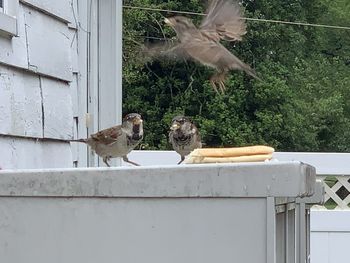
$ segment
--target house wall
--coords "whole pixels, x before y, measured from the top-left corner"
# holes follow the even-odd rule
[[[78,82],[83,78],[85,74],[79,73],[78,48],[77,12],[78,4],[76,0],[20,0],[16,18],[17,20],[18,36],[10,38],[0,35],[0,165],[1,169],[22,168],[39,168],[70,167],[82,156],[82,165],[87,152],[84,145],[76,145],[71,149],[68,139],[86,137],[86,127],[84,130],[84,105],[80,104],[86,99],[86,86]]]

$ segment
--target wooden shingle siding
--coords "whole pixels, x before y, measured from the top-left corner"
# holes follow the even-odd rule
[[[77,45],[77,33],[72,11],[71,0],[20,0],[17,16],[18,36],[11,39],[0,36],[0,165],[1,169],[31,168],[49,168],[72,167],[73,163],[71,144],[66,140],[73,139],[73,131],[78,132],[77,116],[73,117],[72,93],[75,101],[74,111],[77,115],[77,101],[82,101],[87,98],[81,98],[77,92],[79,75]],[[77,155],[78,147],[73,153]],[[86,165],[86,161],[80,165]]]
[[[88,54],[88,39],[89,35],[86,31],[88,28],[88,22],[87,20],[89,12],[88,11],[88,1],[79,1],[79,9],[78,6],[78,0],[73,1],[74,12],[79,21],[80,25],[77,35],[78,42],[77,43],[77,49],[79,52],[78,58],[78,62],[79,74],[77,74],[77,98],[78,108],[77,106],[78,113],[76,113],[78,118],[78,122],[76,125],[77,134],[73,135],[78,139],[81,138],[85,138],[88,136],[87,129],[86,115],[88,107],[88,85],[87,81],[88,75],[88,68],[87,57],[83,54]],[[78,160],[78,167],[85,167],[88,163],[88,155],[89,149],[85,144],[81,143],[72,143],[73,160]]]
[[[78,40],[78,35],[77,30],[73,28],[69,28],[69,37],[71,41],[70,44],[70,49],[71,47],[70,54],[71,58],[72,70],[73,73],[77,73],[79,72],[78,61],[78,44],[77,38]]]
[[[43,137],[42,112],[40,82],[39,77],[33,74],[0,65],[0,134],[8,134],[41,138]]]
[[[10,65],[17,67],[28,69],[28,59],[27,48],[24,18],[23,8],[20,4],[19,7],[17,21],[18,33],[18,37],[8,38],[0,36],[0,63]]]
[[[40,141],[40,140],[11,137],[6,137],[0,136],[0,167],[3,169],[17,169],[48,168],[65,168],[72,167],[72,155],[69,143],[52,141]]]
[[[71,40],[69,36],[69,32],[68,25],[64,23],[31,8],[24,6],[24,10],[28,51],[29,69],[42,74],[67,81],[71,81],[72,77],[72,69],[70,51],[70,46]]]
[[[71,4],[71,8],[70,13],[71,11],[72,21],[67,25],[71,28],[73,28],[78,29],[79,25],[78,24],[80,20],[79,18],[78,9],[78,0],[70,0]]]
[[[72,0],[21,0],[19,1],[23,4],[28,5],[49,15],[53,16],[57,19],[59,19],[63,21],[72,23],[74,21],[72,9]]]
[[[41,84],[43,101],[44,121],[44,138],[52,138],[59,139],[68,140],[73,138],[73,116],[71,94],[70,88],[69,84],[64,82],[46,78],[41,76]]]
[[[79,117],[79,102],[78,97],[79,99],[80,94],[78,94],[78,74],[73,74],[73,80],[69,83],[70,87],[71,97],[72,105],[73,117]]]

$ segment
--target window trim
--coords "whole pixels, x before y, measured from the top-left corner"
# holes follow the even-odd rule
[[[16,36],[18,35],[17,24],[17,16],[18,12],[19,0],[3,0],[3,7],[1,12],[0,13],[0,36],[6,36],[11,37]]]

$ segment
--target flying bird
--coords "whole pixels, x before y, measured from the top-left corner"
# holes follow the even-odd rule
[[[181,160],[177,163],[179,164],[184,161],[186,155],[187,155],[192,151],[197,148],[202,148],[201,138],[198,129],[188,117],[182,116],[177,116],[173,118],[171,123],[169,135],[169,141],[172,145],[173,149],[181,156]]]
[[[80,142],[88,144],[96,153],[98,155],[102,158],[104,163],[110,168],[109,162],[110,158],[122,157],[124,161],[130,163],[134,165],[139,166],[139,164],[131,161],[127,158],[127,154],[131,152],[141,141],[143,138],[143,121],[140,114],[135,113],[130,113],[125,116],[123,120],[121,125],[114,126],[100,131],[91,135],[88,139],[70,140],[73,142]]]
[[[212,0],[209,5],[206,12],[207,14],[198,28],[193,23],[191,19],[181,16],[177,16],[165,18],[164,22],[174,29],[177,35],[178,42],[169,47],[169,45],[155,46],[153,50],[150,47],[150,54],[155,57],[162,56],[192,59],[205,65],[215,69],[217,72],[210,77],[210,82],[215,91],[218,93],[218,88],[223,94],[225,90],[225,81],[230,70],[243,70],[249,75],[258,79],[253,69],[238,58],[224,47],[219,40],[236,41],[242,41],[242,36],[246,34],[246,26],[245,21],[242,17],[242,11],[238,3],[231,0]]]

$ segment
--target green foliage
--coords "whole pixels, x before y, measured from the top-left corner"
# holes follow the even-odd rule
[[[169,149],[167,138],[168,128],[172,117],[178,114],[184,114],[193,118],[200,128],[203,139],[207,146],[239,146],[257,144],[268,144],[281,151],[350,151],[350,52],[349,48],[350,36],[349,31],[248,21],[248,32],[241,43],[225,43],[225,46],[245,62],[255,68],[262,81],[258,81],[240,72],[232,72],[224,95],[217,95],[210,86],[208,80],[213,71],[201,65],[187,61],[150,61],[146,63],[140,58],[142,44],[146,42],[156,42],[155,38],[172,38],[176,34],[169,28],[164,26],[163,18],[173,14],[133,9],[124,9],[123,70],[123,112],[140,112],[145,120],[145,138],[142,148],[147,149]],[[244,0],[243,4],[246,10],[245,15],[249,17],[349,26],[350,22],[348,0],[310,0],[306,1],[298,0],[283,1],[279,0]],[[171,0],[167,1],[131,0],[123,3],[127,5],[140,6],[197,12],[204,12],[203,0]],[[197,23],[202,16],[191,16]]]

